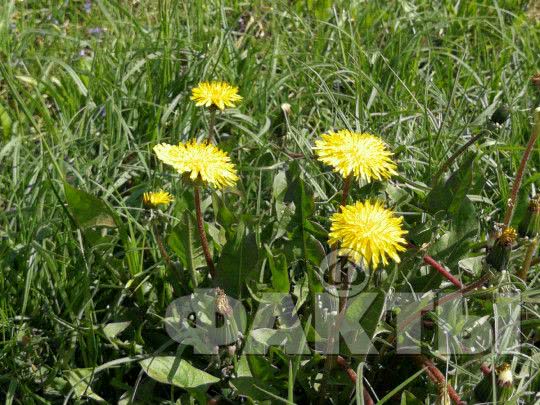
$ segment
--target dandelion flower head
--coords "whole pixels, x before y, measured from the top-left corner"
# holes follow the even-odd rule
[[[334,246],[340,246],[340,253],[349,256],[356,262],[363,262],[368,266],[376,269],[380,262],[387,266],[389,257],[396,262],[400,262],[398,252],[404,251],[406,242],[402,235],[408,233],[402,227],[403,217],[397,217],[394,212],[386,208],[379,202],[365,201],[341,207],[341,211],[331,215],[331,229],[329,235],[329,245]]]
[[[225,82],[217,81],[213,81],[211,82],[202,82],[198,84],[198,86],[192,89],[192,93],[191,100],[195,101],[196,105],[208,107],[214,106],[223,111],[226,107],[235,107],[235,103],[240,101],[242,98],[238,93],[238,88]]]
[[[159,159],[165,163],[173,167],[178,173],[187,175],[193,181],[201,181],[218,189],[234,185],[238,179],[236,169],[230,158],[226,153],[210,143],[205,142],[199,143],[194,140],[184,143],[180,142],[177,146],[164,143],[156,145],[154,151]]]
[[[396,165],[391,158],[392,154],[388,149],[383,141],[379,137],[366,133],[359,133],[346,130],[341,130],[337,132],[332,132],[322,135],[321,139],[315,142],[314,150],[320,161],[333,167],[334,171],[339,173],[345,178],[352,174],[356,177],[368,182],[385,179],[396,174]]]
[[[143,204],[147,207],[151,208],[155,208],[160,205],[168,206],[174,199],[169,193],[161,190],[157,192],[145,192],[143,195]]]

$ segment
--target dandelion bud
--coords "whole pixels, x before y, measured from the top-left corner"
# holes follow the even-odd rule
[[[281,110],[284,112],[282,113],[286,116],[288,116],[290,115],[292,111],[291,106],[289,103],[284,103],[282,104],[281,105]]]
[[[497,271],[505,270],[509,261],[512,248],[517,238],[517,233],[515,229],[511,227],[507,227],[500,232],[497,237],[493,246],[489,251],[486,257],[486,262]]]
[[[287,135],[288,128],[287,121],[292,113],[292,109],[290,103],[283,103],[278,110],[275,111],[270,118],[272,124],[271,131],[278,139],[280,143],[284,141],[283,137]]]
[[[227,353],[229,357],[233,357],[235,355],[237,347],[236,348],[236,344],[231,345],[227,346]]]
[[[496,124],[502,125],[503,123],[507,121],[510,115],[510,111],[508,107],[505,105],[500,105],[495,111],[492,115],[491,117],[491,121]]]
[[[531,80],[532,84],[540,91],[540,72],[534,75]]]
[[[497,404],[506,404],[513,392],[513,377],[511,367],[508,363],[504,363],[495,369],[496,378],[497,396]],[[474,395],[478,403],[491,403],[493,396],[492,372],[484,374],[483,378],[474,389]]]
[[[540,194],[530,200],[527,211],[523,219],[518,228],[520,236],[524,237],[526,236],[532,238],[536,236],[540,231]]]

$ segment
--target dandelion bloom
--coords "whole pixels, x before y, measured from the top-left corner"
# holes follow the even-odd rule
[[[198,84],[198,86],[192,89],[192,93],[191,100],[195,101],[197,106],[211,107],[213,105],[223,111],[227,107],[235,107],[235,103],[241,100],[242,98],[238,93],[238,88],[225,82],[213,81],[211,82],[203,82]]]
[[[349,255],[356,263],[364,260],[366,265],[372,265],[375,269],[381,261],[384,265],[388,264],[387,256],[399,263],[398,251],[404,251],[406,242],[402,236],[408,232],[402,229],[403,217],[396,217],[393,211],[387,209],[379,202],[365,201],[341,207],[341,211],[331,215],[331,228],[329,236],[329,245],[334,246],[340,245],[342,254]]]
[[[233,186],[238,179],[237,173],[235,167],[230,158],[226,153],[215,146],[206,142],[200,143],[193,140],[184,143],[180,143],[177,145],[171,145],[163,143],[155,146],[154,150],[157,156],[160,160],[176,169],[178,173],[188,175],[192,181],[201,181],[214,187],[220,189],[229,186]]]
[[[166,206],[170,204],[174,200],[170,193],[161,190],[157,192],[147,192],[143,194],[143,204],[150,208],[154,208],[160,205],[164,205]]]
[[[498,242],[506,246],[511,246],[517,239],[517,232],[514,228],[510,227],[506,227],[500,233],[498,237]]]
[[[396,174],[396,165],[391,159],[392,154],[380,138],[367,133],[359,133],[346,130],[341,130],[337,132],[332,132],[322,135],[321,139],[316,141],[314,149],[320,161],[333,167],[335,172],[340,173],[343,177],[347,177],[352,174],[356,177],[369,182],[374,179],[381,180],[390,176]]]

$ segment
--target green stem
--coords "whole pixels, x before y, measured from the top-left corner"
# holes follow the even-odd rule
[[[212,107],[210,110],[209,122],[208,137],[210,143],[213,144],[215,143],[215,124],[216,112],[216,108]]]
[[[197,274],[193,258],[194,254],[193,253],[192,230],[193,225],[192,220],[190,213],[186,212],[185,215],[185,219],[187,227],[187,233],[188,241],[187,245],[188,255],[188,270],[189,270],[192,282],[192,286],[194,289],[197,288],[198,284]]]
[[[202,215],[200,193],[199,187],[195,185],[194,190],[194,196],[196,212],[198,230],[205,259],[212,279],[215,279],[216,275],[215,267],[211,256],[207,238],[204,227],[204,221]]]
[[[526,282],[528,273],[532,263],[534,254],[538,246],[539,239],[537,235],[530,243],[528,247],[522,267],[518,273],[518,277],[522,279],[522,280]]]

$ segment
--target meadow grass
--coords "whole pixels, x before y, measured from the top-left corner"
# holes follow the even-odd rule
[[[223,205],[251,226],[257,247],[262,250],[277,216],[275,200],[284,171],[296,164],[314,195],[316,218],[326,228],[343,183],[313,158],[313,141],[327,130],[345,128],[378,134],[395,150],[400,175],[390,182],[393,202],[411,225],[427,217],[420,199],[430,190],[434,177],[449,156],[475,135],[486,134],[468,150],[475,152],[475,167],[468,194],[478,220],[473,239],[482,244],[494,221],[501,221],[515,173],[531,131],[531,112],[540,99],[530,79],[539,67],[540,26],[526,16],[526,1],[334,1],[251,2],[235,1],[24,1],[6,0],[0,8],[0,264],[0,397],[11,403],[51,403],[91,395],[74,384],[87,369],[96,375],[93,391],[113,404],[123,395],[126,404],[135,387],[153,395],[139,401],[188,401],[185,391],[154,383],[142,373],[138,361],[155,353],[176,353],[161,325],[165,307],[178,293],[156,243],[155,232],[162,232],[165,240],[173,228],[194,220],[183,212],[192,208],[188,187],[156,161],[151,150],[155,144],[205,137],[208,117],[189,100],[191,89],[201,80],[223,79],[239,87],[243,99],[238,107],[217,115],[219,142],[237,164],[241,181],[233,192],[222,195],[206,193],[202,204],[210,212],[224,212]],[[123,225],[122,232],[81,230],[65,204],[64,181],[107,202]],[[167,186],[180,202],[164,214],[167,221],[152,231],[141,202],[143,192]],[[278,397],[301,402],[312,398],[306,381],[291,379],[286,360],[276,355],[274,375]],[[441,363],[457,371],[453,378],[456,390],[467,394],[479,380],[478,363],[494,359],[490,353],[470,363],[449,357]],[[230,235],[219,223],[226,222],[226,213],[207,217],[210,235],[218,253]],[[535,147],[525,176],[526,193],[536,189],[540,156]],[[427,219],[432,243],[453,227],[449,219]],[[124,335],[106,334],[102,326],[129,318],[132,324]],[[408,379],[415,371],[383,384],[376,383],[380,398]],[[434,399],[436,390],[418,376],[411,391]],[[509,361],[519,368],[537,354],[529,339],[525,352]],[[520,402],[531,403],[530,376],[521,381]],[[538,329],[538,309],[530,304],[529,324]],[[451,260],[457,272],[457,261],[477,255],[472,249]],[[255,278],[263,284],[269,275],[262,263]],[[509,115],[499,126],[491,121],[495,112]],[[352,198],[359,198],[374,190],[353,188]],[[530,277],[529,291],[537,289],[537,276]],[[292,106],[285,119],[281,104]],[[196,266],[204,266],[197,247]]]

